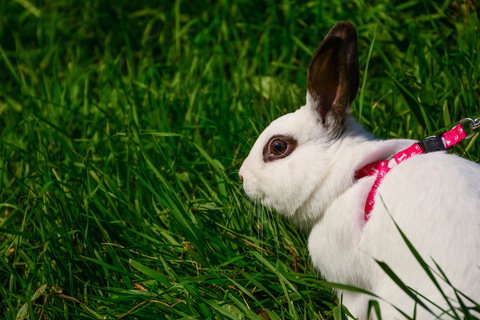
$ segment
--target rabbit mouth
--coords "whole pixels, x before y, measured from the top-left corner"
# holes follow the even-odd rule
[[[245,182],[243,184],[243,189],[246,196],[246,197],[251,204],[258,203],[258,202],[264,206],[268,207],[270,207],[265,204],[265,193],[261,192],[260,192],[257,190],[253,190],[249,189]]]
[[[254,201],[258,201],[262,203],[263,206],[263,198],[265,197],[261,196],[258,192],[252,192],[251,190],[247,190],[247,187],[246,189],[244,184],[243,188],[246,195],[249,200]]]

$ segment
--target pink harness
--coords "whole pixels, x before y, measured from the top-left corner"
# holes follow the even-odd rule
[[[364,218],[365,222],[368,221],[370,214],[374,207],[377,190],[388,172],[396,165],[416,155],[437,151],[445,150],[451,147],[465,138],[467,137],[461,123],[463,120],[450,131],[427,138],[421,142],[415,143],[410,147],[391,156],[388,159],[379,161],[368,165],[356,171],[354,178],[357,180],[369,176],[376,176],[376,179],[369,193],[366,201]]]

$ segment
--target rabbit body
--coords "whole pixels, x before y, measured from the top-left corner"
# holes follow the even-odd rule
[[[393,168],[378,189],[377,202],[368,222],[364,221],[365,201],[376,177],[365,178],[355,182],[350,182],[344,192],[340,191],[338,197],[332,200],[312,229],[308,241],[308,248],[314,267],[329,281],[356,286],[371,291],[413,317],[414,301],[409,297],[383,272],[374,259],[385,262],[403,282],[446,310],[450,309],[445,300],[416,260],[394,224],[394,220],[425,261],[435,268],[432,258],[442,269],[453,286],[476,301],[480,301],[480,207],[480,183],[471,177],[480,177],[480,166],[468,160],[441,152],[416,156]],[[364,167],[360,158],[368,159],[372,146],[393,154],[410,146],[414,142],[406,140],[370,141],[358,144],[356,148],[345,148],[339,158],[344,160],[333,163],[339,169],[331,168],[332,172],[346,175],[345,180],[354,176],[355,168]],[[366,316],[369,297],[345,291],[343,295],[344,303],[356,317]],[[404,318],[388,304],[381,303],[383,319]],[[436,318],[418,305],[417,310],[417,319]],[[448,297],[455,299],[454,293],[443,280],[438,280]],[[438,316],[441,312],[429,305]],[[370,163],[387,157],[381,156]]]
[[[378,140],[365,131],[349,114],[347,107],[355,97],[356,89],[350,83],[358,74],[349,52],[356,51],[356,31],[349,23],[338,23],[329,33],[313,58],[309,71],[309,87],[305,106],[272,122],[258,138],[239,172],[247,195],[284,215],[309,233],[308,248],[314,268],[328,281],[355,286],[372,292],[389,303],[380,302],[383,319],[404,318],[389,302],[412,317],[416,303],[402,291],[379,266],[376,260],[385,262],[405,284],[417,291],[445,310],[449,310],[448,304],[410,251],[393,221],[397,224],[425,261],[436,270],[433,260],[439,265],[452,285],[474,300],[480,301],[480,165],[455,155],[439,152],[418,155],[405,161],[391,169],[377,191],[375,206],[368,221],[364,220],[365,201],[376,177],[370,177],[354,180],[355,171],[370,163],[382,160],[412,145],[412,140]],[[343,302],[356,317],[366,320],[368,302],[372,296],[344,291]],[[416,311],[417,319],[436,319],[433,315],[418,305]],[[437,278],[447,296],[456,301],[454,292],[444,281]],[[335,72],[341,75],[328,82],[319,79]],[[339,59],[340,70],[333,69],[331,59]],[[423,300],[436,315],[441,315],[440,310]],[[355,37],[354,51],[348,44],[353,40],[352,31]]]

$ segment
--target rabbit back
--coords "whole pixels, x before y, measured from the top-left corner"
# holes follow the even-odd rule
[[[395,225],[394,221],[426,262],[436,270],[433,260],[438,264],[452,285],[474,300],[480,300],[480,244],[480,182],[474,178],[480,176],[480,165],[454,155],[437,152],[411,158],[391,170],[378,190],[375,207],[367,223],[362,219],[366,196],[374,181],[374,177],[361,179],[332,203],[326,211],[322,220],[313,227],[309,237],[309,251],[314,265],[329,281],[348,284],[370,290],[408,313],[413,311],[414,301],[399,288],[378,265],[375,260],[388,264],[402,281],[441,306],[448,308],[444,298],[415,258]],[[354,302],[348,307],[365,315],[365,297],[343,292],[345,298]],[[437,279],[448,296],[455,299],[454,293],[442,279]],[[384,303],[382,314],[387,318],[397,312]]]

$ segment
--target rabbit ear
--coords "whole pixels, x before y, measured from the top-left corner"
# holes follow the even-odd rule
[[[355,27],[351,24],[347,22],[338,22],[330,31],[316,51],[310,64],[307,77],[308,91],[313,99],[313,106],[319,113],[324,125],[326,122],[327,114],[331,113],[336,123],[341,123],[346,110],[355,97],[358,89],[359,79],[357,44],[357,40]]]
[[[336,24],[328,33],[327,37],[332,36],[340,37],[345,41],[346,47],[347,68],[349,87],[349,103],[352,103],[356,96],[358,90],[359,82],[359,64],[358,59],[357,40],[357,36],[355,27],[351,23],[343,21]]]

